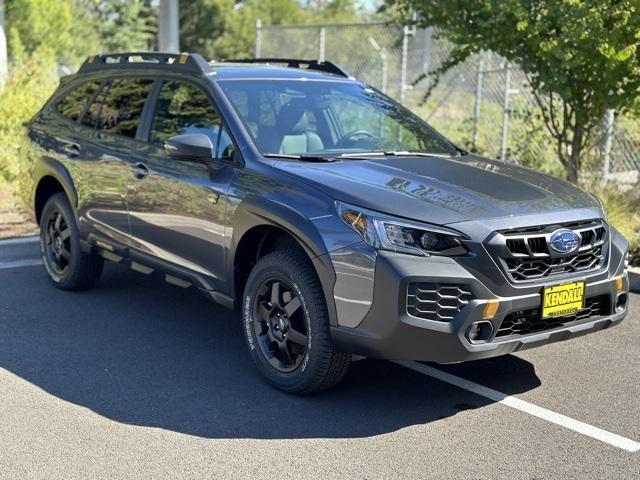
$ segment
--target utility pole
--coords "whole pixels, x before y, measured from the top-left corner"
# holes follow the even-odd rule
[[[0,90],[3,88],[6,82],[8,71],[8,64],[7,45],[5,31],[4,4],[4,0],[0,0]]]
[[[162,52],[180,52],[179,35],[179,0],[160,0],[158,12],[158,50]]]

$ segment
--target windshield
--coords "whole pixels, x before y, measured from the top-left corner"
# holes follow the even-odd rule
[[[351,82],[288,80],[268,80],[223,80],[220,84],[252,136],[261,154],[333,156],[372,152],[418,152],[442,155],[456,155],[456,148],[415,115],[386,96],[365,85]]]

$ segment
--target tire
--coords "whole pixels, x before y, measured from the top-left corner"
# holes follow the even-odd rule
[[[94,254],[86,254],[81,249],[79,232],[74,213],[65,194],[57,193],[49,198],[43,209],[40,224],[40,241],[44,264],[50,278],[56,287],[65,290],[76,291],[89,289],[94,285],[101,275],[104,262],[102,258]]]
[[[307,255],[299,248],[276,251],[266,255],[257,262],[250,274],[245,289],[242,309],[244,332],[250,354],[257,368],[270,384],[286,392],[298,394],[309,394],[332,387],[344,377],[351,363],[351,354],[336,351],[330,334],[328,313],[321,284]]]

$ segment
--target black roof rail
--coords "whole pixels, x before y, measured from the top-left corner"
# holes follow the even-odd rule
[[[300,68],[338,75],[345,77],[349,77],[349,74],[339,66],[332,62],[327,61],[292,59],[282,58],[250,58],[246,59],[230,59],[220,61],[223,63],[246,63],[250,64],[257,63],[276,63],[285,64],[290,68]]]
[[[122,53],[118,53],[89,56],[77,71],[82,73],[95,71],[99,71],[103,69],[132,68],[148,68],[152,66],[175,71],[202,74],[207,73],[211,71],[211,67],[203,57],[198,54],[192,53],[173,53],[151,52],[126,52]]]

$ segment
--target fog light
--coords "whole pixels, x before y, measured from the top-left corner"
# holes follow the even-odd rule
[[[615,308],[615,313],[619,313],[623,312],[626,306],[627,302],[627,295],[628,294],[624,293],[620,295],[619,295],[616,301]]]
[[[622,276],[621,276],[614,278],[614,281],[616,292],[618,292],[622,291],[623,287],[623,280]]]
[[[491,322],[483,321],[479,321],[471,324],[467,330],[466,336],[469,341],[473,344],[483,343],[489,340],[493,332],[493,326]]]
[[[499,301],[494,299],[492,300],[488,300],[485,306],[483,314],[483,319],[487,320],[488,319],[493,319],[495,316],[498,310],[499,306]]]

